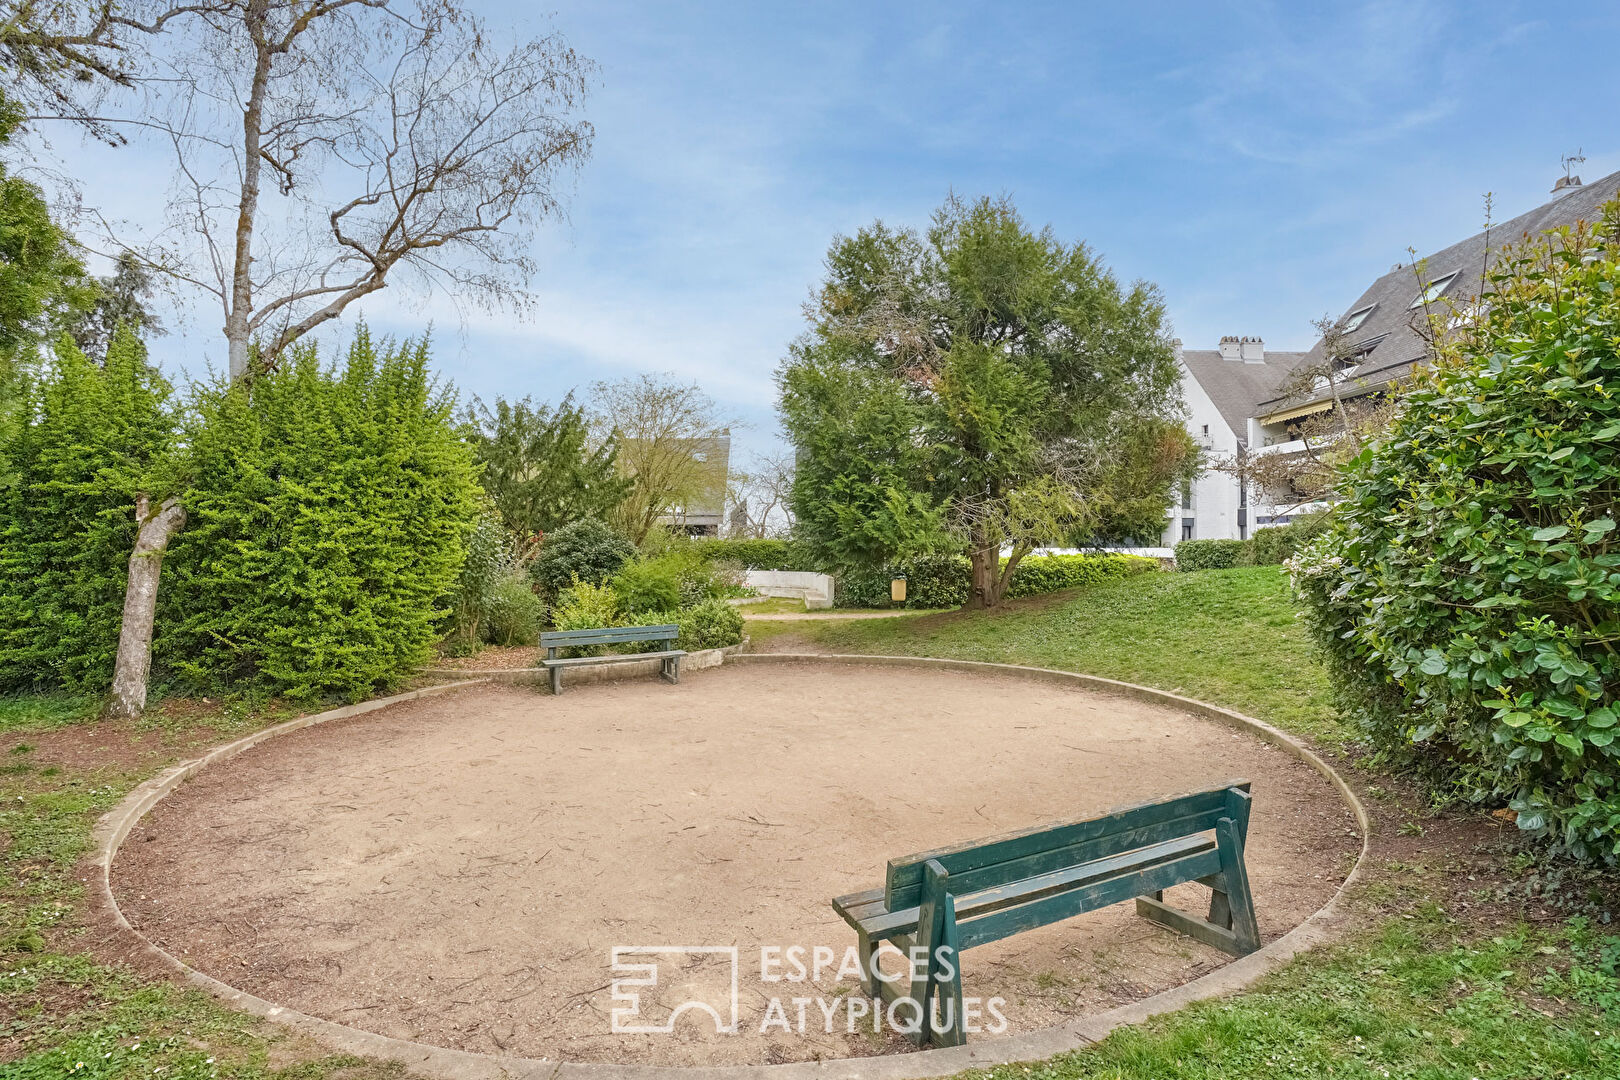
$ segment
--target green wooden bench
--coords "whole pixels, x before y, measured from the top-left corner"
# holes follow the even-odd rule
[[[883,887],[835,898],[832,907],[856,930],[865,992],[885,1003],[910,998],[915,1011],[895,1006],[897,1021],[925,1020],[911,1036],[916,1042],[950,1046],[964,1042],[960,951],[1133,898],[1138,914],[1237,956],[1259,948],[1258,930],[1243,855],[1251,804],[1249,781],[1234,781],[1221,787],[1114,810],[1098,817],[1062,822],[890,860]],[[1165,905],[1163,890],[1196,881],[1213,890],[1207,919]],[[927,961],[912,965],[908,977],[879,978],[874,954],[886,940],[909,958],[926,948]],[[950,963],[939,963],[942,948]]]
[[[549,670],[552,694],[562,693],[562,673],[566,668],[655,659],[661,659],[660,676],[669,682],[678,684],[680,661],[687,653],[672,647],[679,633],[679,625],[664,625],[543,632],[540,637],[540,646],[546,650],[546,657],[538,663]],[[657,651],[560,658],[556,655],[560,649],[665,641],[669,647]]]

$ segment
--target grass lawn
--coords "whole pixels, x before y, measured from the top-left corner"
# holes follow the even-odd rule
[[[1274,1080],[1321,1077],[1420,1080],[1620,1077],[1620,939],[1601,934],[1603,881],[1539,863],[1478,828],[1479,815],[1439,816],[1399,778],[1355,770],[1351,736],[1335,721],[1326,687],[1291,612],[1282,575],[1272,567],[1191,574],[1156,574],[1012,604],[994,613],[931,614],[871,621],[749,623],[756,644],[766,648],[931,655],[1021,663],[1083,671],[1171,689],[1233,707],[1308,735],[1331,750],[1364,788],[1381,824],[1378,862],[1356,901],[1366,928],[1337,946],[1306,955],[1243,996],[1190,1008],[1051,1061],[993,1069],[980,1080]],[[354,1059],[222,1007],[206,996],[135,972],[97,951],[78,872],[94,820],[144,778],[225,738],[284,717],[211,703],[171,702],[137,725],[102,725],[82,698],[31,697],[0,700],[0,1080],[93,1077],[99,1080],[377,1080],[404,1075],[397,1067]]]
[[[1154,573],[1054,595],[1023,598],[995,611],[821,624],[749,624],[756,645],[788,649],[793,641],[806,640],[822,651],[906,654],[1004,662],[1085,672],[1161,688],[1231,707],[1326,741],[1336,741],[1343,733],[1334,720],[1325,677],[1313,660],[1288,598],[1286,577],[1277,566],[1188,574]]]

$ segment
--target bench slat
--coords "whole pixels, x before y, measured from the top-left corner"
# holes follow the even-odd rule
[[[1070,891],[1176,861],[1188,856],[1215,852],[1216,844],[1205,836],[1180,838],[1128,853],[1094,861],[998,887],[958,896],[956,912],[959,920],[983,916],[1020,904],[1027,904],[1047,895]],[[886,939],[901,933],[910,933],[917,928],[918,905],[892,910],[874,910],[861,904],[863,915],[854,921],[842,911],[846,919],[875,939]],[[1220,867],[1217,853],[1213,866],[1217,872]]]
[[[997,940],[1102,907],[1161,890],[1221,870],[1220,853],[1212,847],[1170,861],[1005,909],[978,919],[959,923],[961,948],[965,949]]]
[[[891,911],[902,906],[902,900],[920,891],[923,864],[930,859],[937,859],[953,878],[965,872],[989,868],[1168,822],[1191,817],[1207,817],[1208,822],[1198,829],[1210,829],[1225,810],[1228,788],[1250,789],[1248,780],[1234,780],[1214,789],[1119,808],[1098,816],[1064,821],[890,860],[885,877],[885,894]],[[980,886],[999,883],[992,872],[980,876]],[[1003,881],[1017,880],[1018,871],[1011,868]]]
[[[565,667],[581,665],[591,665],[642,660],[661,659],[688,655],[684,650],[667,650],[661,651],[638,653],[613,654],[601,656],[550,659],[542,658],[538,662],[541,667]]]
[[[1207,810],[1191,815],[1173,818],[985,866],[951,873],[947,881],[949,891],[960,896],[1123,854],[1169,841],[1211,832],[1222,810]],[[921,884],[898,888],[887,898],[889,907],[896,910],[920,902]]]
[[[590,645],[675,639],[679,633],[679,626],[674,624],[651,626],[625,627],[543,632],[540,637],[541,648],[580,647]]]

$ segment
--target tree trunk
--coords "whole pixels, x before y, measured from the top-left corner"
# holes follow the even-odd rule
[[[162,559],[171,538],[185,523],[185,509],[177,498],[167,499],[154,515],[147,496],[141,494],[136,502],[137,536],[129,566],[128,579],[111,695],[105,711],[108,717],[131,718],[141,715],[146,703],[154,620]]]
[[[995,606],[1000,599],[997,588],[997,573],[999,558],[999,545],[984,546],[976,542],[970,553],[971,568],[970,593],[966,607],[974,609],[987,609]]]

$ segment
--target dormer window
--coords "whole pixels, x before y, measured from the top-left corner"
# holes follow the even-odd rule
[[[1345,333],[1354,332],[1362,326],[1375,308],[1376,304],[1353,311],[1343,318],[1341,329]]]
[[[1441,297],[1447,288],[1457,276],[1456,271],[1436,279],[1429,283],[1420,293],[1410,306],[1413,309],[1426,306]]]

